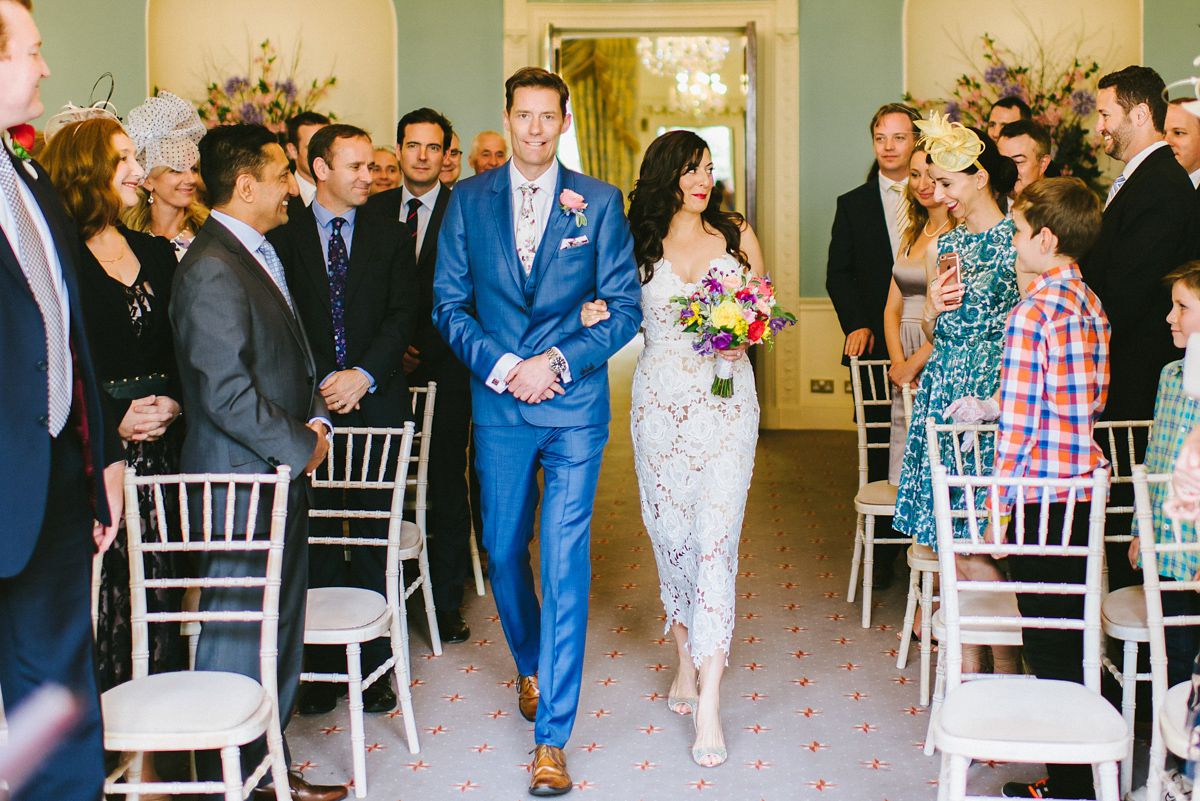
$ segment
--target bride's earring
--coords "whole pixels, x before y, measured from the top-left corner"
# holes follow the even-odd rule
[[[154,198],[153,191],[149,191],[147,194],[147,203],[152,205],[155,201]]]

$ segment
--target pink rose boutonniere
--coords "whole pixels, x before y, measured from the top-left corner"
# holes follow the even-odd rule
[[[565,214],[569,214],[574,215],[576,227],[582,227],[587,225],[587,219],[584,212],[588,205],[585,201],[583,196],[573,190],[567,189],[563,189],[559,198],[559,208]]]

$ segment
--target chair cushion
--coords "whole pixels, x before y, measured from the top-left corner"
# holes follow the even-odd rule
[[[1102,624],[1105,635],[1126,641],[1149,642],[1149,634],[1144,591],[1141,585],[1122,588],[1109,593],[1105,597],[1102,604]]]
[[[1191,681],[1184,681],[1170,688],[1165,698],[1164,707],[1160,712],[1159,719],[1165,745],[1174,754],[1185,758],[1191,732],[1185,726],[1188,709],[1188,703],[1191,686]]]
[[[1014,617],[1020,615],[1015,593],[1000,593],[963,591],[959,594],[960,606],[960,615],[981,615]],[[962,626],[962,644],[999,645],[1022,645],[1022,633],[1020,627],[987,623],[971,624]],[[943,607],[939,607],[932,620],[932,634],[941,641],[946,635]]]
[[[1081,685],[1070,682],[1024,678],[1004,678],[971,681],[954,688],[947,695],[933,725],[936,746],[946,752],[975,758],[1019,762],[1049,762],[1077,764],[1119,760],[1126,755],[1130,735],[1127,726],[1118,710],[1102,697]]]
[[[881,513],[871,509],[860,509],[859,506],[879,506],[894,507],[897,496],[898,488],[885,481],[874,481],[861,487],[855,497],[856,511],[870,513]]]
[[[104,722],[105,748],[113,751],[214,749],[248,742],[265,732],[269,715],[274,714],[264,689],[256,680],[240,674],[214,671],[179,671],[151,675],[123,683],[103,693],[101,703]]]
[[[922,572],[939,572],[940,566],[938,554],[931,546],[914,543],[909,548],[907,554],[908,565],[912,568]]]
[[[325,587],[308,589],[305,625],[305,644],[343,644],[351,642],[362,642],[386,634],[390,621],[390,611],[385,597],[371,590],[349,587]]]

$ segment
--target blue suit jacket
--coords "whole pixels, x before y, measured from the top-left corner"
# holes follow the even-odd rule
[[[433,321],[454,352],[472,372],[472,405],[474,422],[479,425],[532,425],[550,428],[605,424],[611,419],[606,360],[635,335],[641,323],[640,286],[621,195],[615,187],[557,165],[559,173],[552,210],[528,279],[517,257],[508,166],[501,167],[458,183],[452,195],[440,229],[434,289]],[[497,393],[483,383],[499,359],[509,351],[524,359],[541,353],[556,346],[568,361],[572,378],[563,395],[535,405],[520,402],[510,393]],[[574,216],[560,211],[557,199],[563,189],[571,189],[585,198],[587,225],[577,228]],[[579,313],[584,301],[606,300],[611,317],[590,329],[582,326]],[[561,249],[566,240],[587,236],[587,244]]]
[[[10,241],[0,232],[0,343],[0,365],[5,413],[0,419],[0,437],[5,442],[0,457],[0,509],[4,509],[5,523],[0,538],[0,577],[12,577],[26,566],[39,537],[44,517],[49,482],[51,438],[43,418],[47,411],[45,360],[47,353],[43,319]],[[92,514],[106,524],[109,519],[106,497],[101,485],[104,466],[125,458],[113,420],[105,414],[90,357],[76,272],[77,250],[80,240],[77,228],[67,214],[47,174],[34,161],[36,180],[13,158],[17,175],[28,185],[46,220],[62,269],[70,306],[70,333],[87,416],[91,452],[83,455],[96,481]],[[11,158],[7,151],[0,149],[0,158]]]

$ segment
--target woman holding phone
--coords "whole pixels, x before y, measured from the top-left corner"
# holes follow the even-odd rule
[[[930,248],[926,269],[931,279],[927,296],[924,329],[934,346],[914,400],[913,421],[924,421],[928,415],[945,420],[950,403],[963,397],[988,398],[996,392],[999,382],[1005,320],[1018,299],[1012,222],[1002,214],[995,198],[1010,191],[1017,177],[1015,162],[999,154],[993,142],[982,131],[949,122],[933,113],[927,121],[917,121],[935,189],[934,196],[960,224],[937,239],[936,248]],[[932,502],[931,472],[924,424],[913,424],[907,440],[894,519],[895,529],[915,537],[919,543],[937,548]],[[988,438],[980,444],[983,467],[990,470],[994,454],[994,439]],[[962,493],[952,493],[952,505],[962,509]],[[956,519],[955,524],[965,529],[965,519]]]

